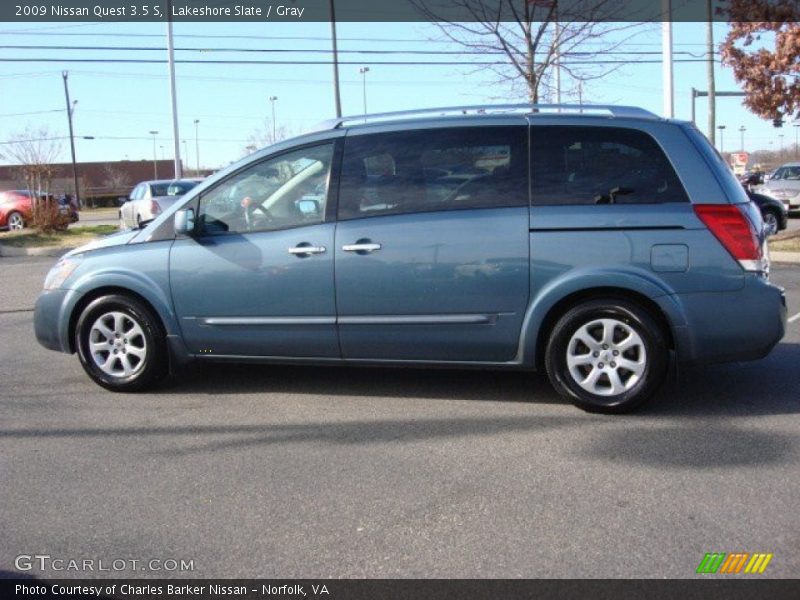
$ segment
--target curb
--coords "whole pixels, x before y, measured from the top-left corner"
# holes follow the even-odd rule
[[[59,257],[69,251],[73,250],[73,247],[47,247],[49,246],[37,247],[19,248],[0,244],[0,257],[7,257],[34,256],[55,257]]]

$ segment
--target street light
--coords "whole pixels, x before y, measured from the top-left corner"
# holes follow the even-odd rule
[[[184,154],[187,164],[187,172],[188,170],[189,158],[187,141],[185,139],[182,141],[184,148]]]
[[[156,130],[152,130],[148,133],[153,136],[153,155],[154,175],[154,179],[158,180],[157,165],[156,142],[156,136],[160,132]]]
[[[795,132],[795,157],[796,159],[800,159],[800,152],[798,149],[798,131],[800,131],[800,122],[794,122],[793,125]]]
[[[199,151],[199,138],[198,133],[199,119],[194,119],[195,130],[195,134],[196,156],[196,176],[199,177],[200,170]]]
[[[724,152],[724,129],[727,127],[724,125],[718,125],[717,128],[719,129],[720,133],[720,153],[723,154]]]
[[[780,152],[783,153],[784,149],[784,134],[780,133],[778,137],[779,137],[780,143]]]
[[[358,72],[362,75],[363,85],[363,103],[365,120],[366,122],[367,110],[367,105],[366,82],[366,73],[370,71],[369,67],[361,67]]]
[[[164,160],[165,160],[165,156],[164,145],[159,145],[159,147],[161,151],[161,159]]]
[[[276,143],[276,120],[275,107],[275,103],[279,98],[276,96],[270,96],[269,101],[271,102],[272,118],[272,143]]]
[[[740,126],[739,130],[740,134],[740,152],[744,152],[744,133],[746,130],[745,126]]]

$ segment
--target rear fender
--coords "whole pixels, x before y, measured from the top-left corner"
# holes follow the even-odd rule
[[[661,310],[669,325],[676,345],[681,343],[682,336],[681,329],[686,327],[686,317],[677,296],[665,283],[646,271],[633,268],[609,268],[603,269],[589,268],[571,270],[550,281],[540,289],[531,291],[531,301],[526,313],[519,343],[517,361],[529,367],[535,367],[540,357],[537,356],[537,347],[540,336],[547,333],[543,330],[552,310],[561,302],[571,296],[579,296],[596,290],[599,295],[614,295],[615,291],[622,295],[629,293],[641,295],[653,301]]]

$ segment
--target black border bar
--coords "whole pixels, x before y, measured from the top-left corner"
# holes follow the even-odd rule
[[[337,22],[415,22],[438,21],[463,22],[489,21],[514,22],[518,20],[574,22],[673,22],[728,21],[731,2],[741,0],[711,0],[711,14],[706,0],[671,0],[671,11],[664,14],[661,0],[333,0]],[[164,22],[169,18],[176,22],[330,22],[330,0],[4,0],[0,5],[0,21],[30,23],[109,22]],[[768,21],[787,21],[798,12],[793,0],[766,0],[770,7],[769,12],[739,11],[737,20]]]
[[[800,580],[748,578],[732,576],[725,578],[682,580],[578,580],[554,579],[532,580],[424,580],[416,579],[368,580],[178,579],[163,580],[151,579],[0,579],[0,597],[55,600],[99,598],[137,600],[174,600],[191,598],[201,600],[221,598],[232,600],[515,600],[570,598],[600,600],[609,599],[644,598],[648,600],[677,599],[683,600],[719,598],[733,600],[798,598]],[[235,593],[240,588],[244,588],[247,593]]]

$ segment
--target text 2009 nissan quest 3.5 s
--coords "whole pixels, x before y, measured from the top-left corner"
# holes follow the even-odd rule
[[[762,218],[717,152],[694,126],[628,107],[561,107],[506,105],[393,113],[337,119],[321,130],[267,147],[204,182],[142,229],[116,234],[68,253],[51,269],[35,308],[35,334],[46,348],[77,354],[92,380],[113,391],[136,391],[151,387],[173,367],[189,360],[210,360],[545,369],[556,391],[586,411],[617,413],[632,409],[654,394],[667,373],[669,361],[696,363],[757,359],[766,356],[785,333],[786,311],[783,291],[770,283]]]

